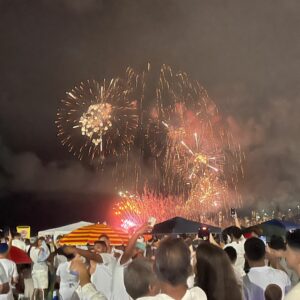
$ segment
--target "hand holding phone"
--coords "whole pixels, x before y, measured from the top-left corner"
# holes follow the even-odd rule
[[[149,226],[152,227],[156,224],[156,218],[154,217],[149,217],[148,222]]]
[[[238,217],[237,216],[237,213],[235,208],[231,208],[230,211],[230,215],[234,218]]]
[[[209,241],[210,232],[208,227],[204,226],[202,228],[201,226],[198,232],[198,237],[203,240],[205,241]]]

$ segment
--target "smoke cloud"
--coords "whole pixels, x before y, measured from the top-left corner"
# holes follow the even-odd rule
[[[231,114],[227,118],[227,122],[231,131],[235,137],[240,143],[246,157],[244,168],[245,170],[245,177],[240,187],[243,197],[245,206],[252,206],[265,209],[271,207],[285,207],[288,205],[292,207],[299,205],[300,181],[299,166],[300,168],[300,144],[299,137],[300,120],[298,116],[300,107],[299,95],[290,95],[283,97],[276,95],[263,99],[263,107],[257,100],[255,109],[250,106],[245,109],[244,105],[246,104],[243,99],[249,99],[249,93],[246,94],[240,93],[227,94],[227,103],[236,114],[235,119]],[[255,114],[250,113],[252,109],[255,110]],[[241,114],[237,116],[236,111]]]

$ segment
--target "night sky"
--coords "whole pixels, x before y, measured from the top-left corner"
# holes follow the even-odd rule
[[[101,80],[122,74],[128,65],[141,71],[150,61],[155,67],[165,63],[176,69],[185,71],[204,86],[217,105],[246,154],[245,177],[239,188],[243,196],[245,206],[261,208],[275,206],[295,206],[300,199],[300,141],[299,137],[300,121],[300,4],[298,0],[281,1],[275,0],[229,1],[179,0],[122,0],[0,0],[0,178],[1,224],[18,225],[28,224],[38,228],[63,225],[77,220],[96,221],[105,220],[113,189],[105,185],[100,174],[93,172],[86,163],[80,163],[62,147],[56,135],[55,117],[60,100],[68,90],[81,81],[89,79]]]

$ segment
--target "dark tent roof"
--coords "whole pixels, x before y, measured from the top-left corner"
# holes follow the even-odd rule
[[[250,227],[245,231],[249,231],[254,227],[258,227],[262,229],[264,237],[265,236],[269,236],[276,235],[285,236],[287,231],[293,230],[296,229],[300,229],[300,224],[294,223],[294,222],[278,220],[277,219],[273,219]]]
[[[176,234],[185,234],[198,233],[199,229],[199,228],[204,227],[204,226],[209,228],[210,232],[215,233],[221,233],[221,228],[216,227],[209,225],[193,221],[188,220],[181,217],[175,217],[173,218],[157,224],[154,227],[152,231],[153,234],[167,234],[171,233]]]
[[[284,228],[288,231],[291,230],[298,229],[300,228],[300,224],[295,223],[290,221],[283,221],[275,219],[273,219],[268,221],[267,221],[261,224],[263,224],[277,226]]]

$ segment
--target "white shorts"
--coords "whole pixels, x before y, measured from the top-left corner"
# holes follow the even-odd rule
[[[48,287],[48,271],[44,270],[33,270],[32,273],[32,277],[34,289],[47,289]]]

